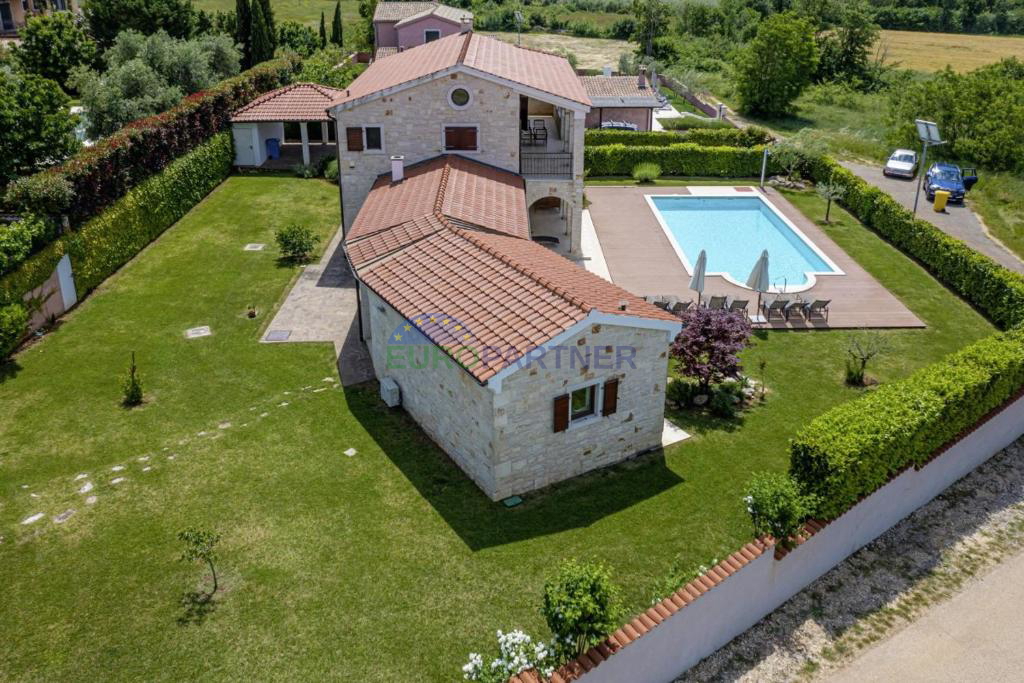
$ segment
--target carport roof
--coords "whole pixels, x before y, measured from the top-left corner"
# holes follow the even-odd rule
[[[232,123],[240,122],[329,121],[327,109],[331,101],[343,95],[344,91],[312,83],[294,83],[262,95],[234,112],[231,119]]]

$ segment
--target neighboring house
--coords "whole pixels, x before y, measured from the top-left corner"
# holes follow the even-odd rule
[[[18,30],[26,25],[27,19],[33,16],[44,14],[54,11],[67,11],[78,12],[78,0],[0,0],[0,36],[15,36]]]
[[[332,105],[331,116],[337,120],[345,250],[359,285],[360,328],[385,393],[397,384],[403,407],[493,500],[527,492],[661,446],[668,343],[681,326],[678,319],[571,262],[580,257],[583,174],[583,122],[591,104],[576,74],[564,58],[519,47],[465,31],[374,62]]]
[[[641,71],[638,76],[585,76],[579,77],[592,103],[592,107],[586,118],[586,128],[599,128],[606,123],[626,123],[635,125],[639,131],[652,131],[653,112],[661,106],[657,90],[650,83],[645,72]]]
[[[406,166],[397,158],[391,172],[376,178],[358,216],[345,233],[345,249],[360,286],[361,330],[368,343],[376,375],[384,386],[394,382],[400,389],[402,406],[493,500],[530,491],[661,446],[668,343],[681,326],[679,320],[530,239],[526,182],[521,175],[469,157],[444,154]]]
[[[418,46],[453,34],[472,26],[473,15],[470,11],[451,7],[434,2],[390,2],[386,1],[377,3],[373,18],[375,42],[375,58],[380,59],[406,49]]]

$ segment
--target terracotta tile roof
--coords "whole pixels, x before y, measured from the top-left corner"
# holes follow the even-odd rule
[[[520,353],[547,342],[596,311],[631,318],[646,318],[676,323],[679,319],[576,265],[547,248],[530,240],[523,181],[518,175],[458,156],[446,155],[407,167],[404,181],[393,185],[388,175],[379,177],[345,238],[345,250],[360,280],[409,320],[438,311],[458,321],[472,335],[472,347],[514,348]],[[464,367],[482,383],[502,369],[506,360],[477,358]],[[438,345],[450,344],[450,338],[439,338],[431,329],[420,329]]]
[[[658,100],[655,92],[651,87],[639,88],[636,76],[581,76],[579,78],[588,96],[593,99],[599,98],[603,99],[608,98],[650,99],[652,106],[658,106]]]
[[[378,60],[398,53],[398,47],[393,46],[391,47],[381,47],[377,48],[374,54],[374,59]]]
[[[472,19],[474,14],[470,11],[444,5],[435,5],[434,7],[427,9],[421,11],[405,17],[394,24],[398,28],[413,23],[429,16],[433,16],[453,22],[459,26],[463,19]]]
[[[386,1],[377,3],[372,21],[398,21],[423,11],[432,9],[439,4],[435,2],[397,2]]]
[[[231,121],[236,122],[305,121],[328,121],[327,108],[332,100],[343,95],[344,91],[313,83],[295,83],[264,94],[250,102],[233,113]]]
[[[411,48],[372,63],[332,104],[342,104],[446,70],[460,65],[554,95],[587,105],[590,101],[578,77],[567,60],[559,56],[519,47],[490,37],[469,31],[450,35],[435,41]]]

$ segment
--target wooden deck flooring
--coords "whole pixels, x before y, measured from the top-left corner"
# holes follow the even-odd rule
[[[632,293],[639,295],[671,295],[683,300],[696,300],[696,293],[688,289],[690,277],[647,203],[644,195],[687,194],[686,187],[630,187],[588,186],[586,190],[591,216],[612,280]],[[849,256],[818,227],[776,191],[767,188],[763,194],[843,271],[846,275],[819,276],[814,287],[798,294],[804,299],[831,299],[829,321],[815,318],[808,322],[798,315],[792,315],[789,321],[775,319],[763,326],[777,329],[906,328],[926,327],[923,322]],[[723,295],[750,300],[749,309],[753,314],[757,299],[756,293],[728,282],[722,277],[708,275],[705,281],[704,297]]]

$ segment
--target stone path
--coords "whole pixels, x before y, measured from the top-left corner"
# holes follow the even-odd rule
[[[306,266],[260,341],[271,343],[296,342],[333,342],[338,361],[338,369],[342,384],[346,386],[373,379],[372,365],[366,345],[359,341],[356,284],[341,246],[342,232],[340,227],[335,233],[319,263]]]
[[[918,217],[930,222],[944,232],[963,241],[972,248],[986,255],[1008,268],[1020,273],[1024,273],[1024,262],[989,234],[967,203],[962,205],[949,204],[944,214],[935,212],[922,193],[918,206]],[[883,175],[880,167],[852,162],[841,162],[843,166],[871,184],[889,194],[907,208],[912,210],[918,182],[903,179],[889,178]]]

